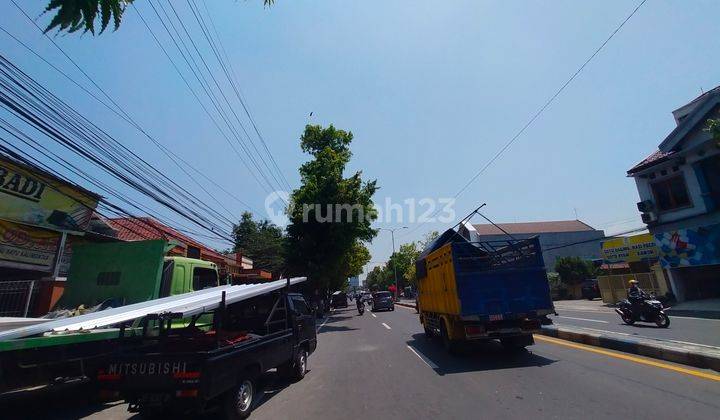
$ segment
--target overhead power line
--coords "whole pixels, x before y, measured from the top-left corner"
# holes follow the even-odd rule
[[[132,118],[126,110],[121,106],[76,62],[50,37],[37,24],[14,0],[11,0],[17,9],[25,16],[27,20],[41,32],[68,61],[70,61],[113,106],[108,105],[105,101],[99,98],[60,69],[54,65],[4,28],[0,27],[1,30],[22,46],[81,89],[109,110],[128,123],[149,139],[158,148],[194,183],[224,210],[232,217],[236,217],[223,205],[221,201],[200,184],[197,179],[188,173],[185,167],[190,169],[220,189],[227,193],[227,191],[216,182],[165,146],[152,136]],[[230,196],[247,208],[258,212],[242,200],[231,194]],[[182,165],[177,162],[178,161],[182,162]]]
[[[456,199],[479,177],[496,161],[500,158],[519,137],[531,126],[570,84],[587,66],[625,25],[648,0],[641,0],[631,12],[610,34],[593,52],[583,63],[559,88],[531,117],[502,147],[488,162],[467,181],[453,197]],[[416,227],[407,232],[406,235],[412,233],[425,223],[419,223]],[[443,209],[438,209],[431,217],[432,220]]]

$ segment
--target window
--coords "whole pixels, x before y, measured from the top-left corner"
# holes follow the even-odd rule
[[[653,183],[650,185],[654,196],[657,207],[660,211],[666,211],[690,206],[691,204],[684,178],[683,176],[676,176],[671,178]]]
[[[293,296],[292,301],[294,308],[296,312],[303,315],[307,315],[311,313],[310,312],[306,302],[305,301],[302,297]]]
[[[193,273],[193,290],[198,291],[206,288],[218,286],[218,279],[217,272],[214,270],[206,268],[194,268]]]

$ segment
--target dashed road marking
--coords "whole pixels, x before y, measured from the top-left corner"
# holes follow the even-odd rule
[[[377,316],[373,313],[370,314],[375,318],[377,318]]]
[[[384,323],[381,324],[386,328],[386,329],[391,330],[391,328],[388,324]]]

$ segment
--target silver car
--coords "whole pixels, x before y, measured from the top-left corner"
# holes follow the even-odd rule
[[[372,295],[372,311],[377,311],[383,309],[387,310],[394,311],[394,302],[391,293],[387,291],[380,291],[382,292],[377,292]]]

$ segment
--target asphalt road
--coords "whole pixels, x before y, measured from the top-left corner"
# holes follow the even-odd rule
[[[653,324],[640,322],[631,326],[623,323],[613,309],[604,307],[585,309],[579,305],[570,309],[558,304],[556,309],[560,316],[550,316],[557,326],[568,325],[577,326],[599,330],[631,335],[631,336],[670,340],[703,345],[720,346],[720,319],[708,319],[670,316],[671,324],[668,329],[660,328]]]
[[[715,419],[720,409],[720,376],[716,373],[542,337],[526,353],[506,354],[499,345],[493,343],[471,347],[458,357],[446,354],[437,342],[425,338],[413,310],[397,306],[395,312],[367,313],[362,317],[352,308],[335,312],[320,329],[318,350],[309,358],[310,373],[299,383],[282,382],[269,373],[263,377],[263,396],[251,419],[382,419],[550,418]],[[130,417],[124,404],[100,406],[63,406],[61,400],[58,406],[34,407],[37,417],[54,418],[122,419]]]

